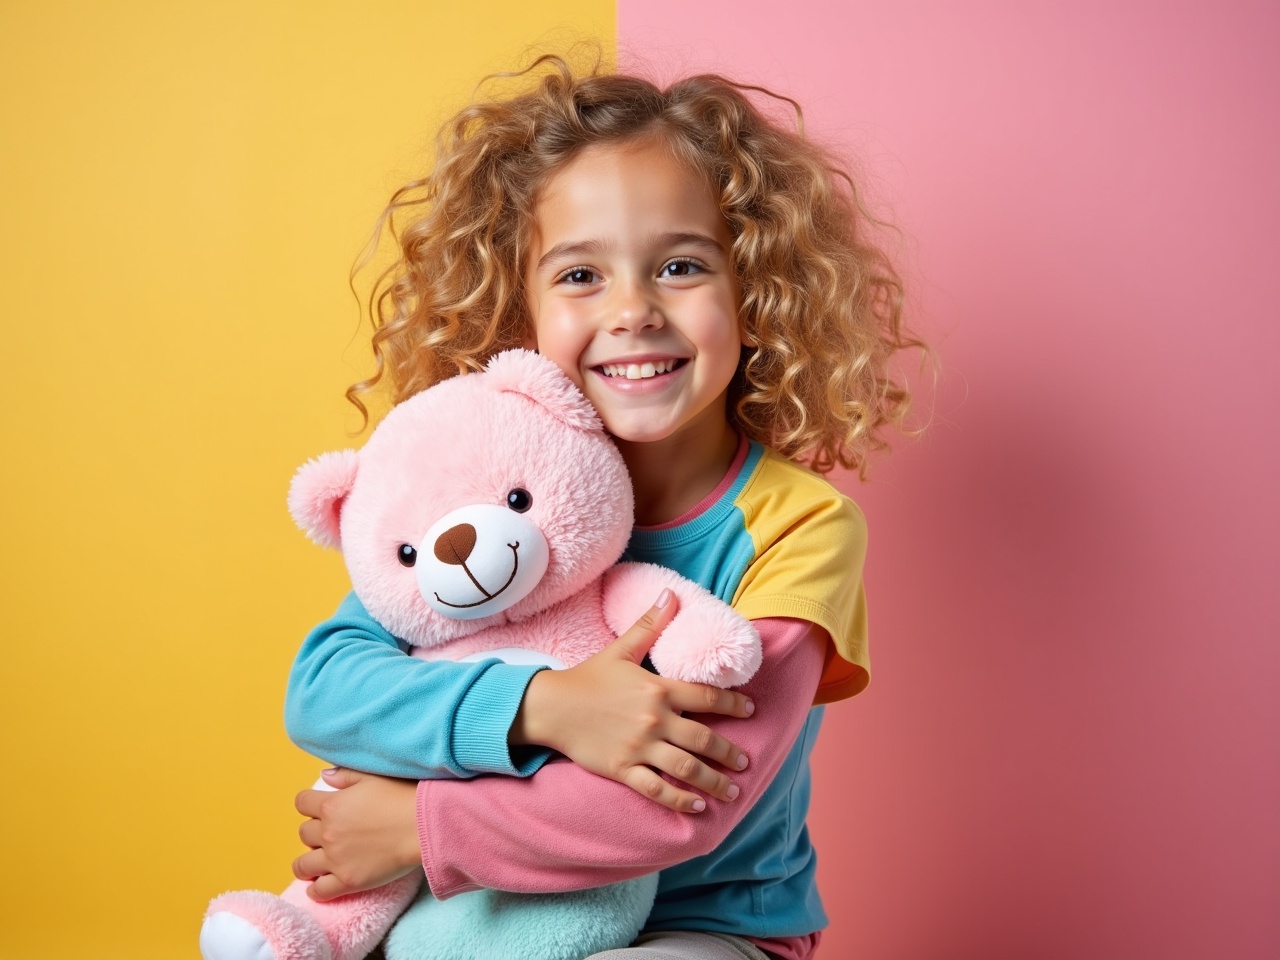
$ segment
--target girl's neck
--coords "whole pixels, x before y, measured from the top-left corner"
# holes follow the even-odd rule
[[[658,525],[676,518],[694,508],[721,482],[733,461],[739,442],[736,432],[724,419],[699,429],[683,432],[663,440],[645,443],[615,441],[630,472],[635,495],[635,524],[643,526]]]

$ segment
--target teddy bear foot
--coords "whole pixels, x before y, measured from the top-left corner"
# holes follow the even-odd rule
[[[203,960],[333,960],[330,945],[325,933],[313,919],[300,909],[276,896],[258,891],[243,891],[221,895],[211,903],[200,933],[200,949]]]

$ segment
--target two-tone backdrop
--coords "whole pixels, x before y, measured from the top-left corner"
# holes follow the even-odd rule
[[[355,442],[342,388],[369,368],[346,276],[390,190],[423,167],[434,128],[486,72],[518,65],[527,47],[558,49],[583,36],[661,76],[712,68],[777,89],[805,104],[808,130],[853,155],[878,210],[898,223],[914,321],[942,363],[923,439],[902,445],[865,483],[841,479],[870,516],[874,683],[862,697],[832,710],[818,751],[813,823],[832,923],[822,955],[831,958],[1264,958],[1280,953],[1280,625],[1274,596],[1280,535],[1277,358],[1280,354],[1279,8],[1265,2],[1085,2],[1057,8],[991,0],[889,4],[555,0],[541,4],[103,2],[0,5],[0,379],[5,411],[0,421],[0,585],[8,618],[0,644],[0,957],[192,958],[204,900],[226,887],[283,885],[296,845],[291,798],[317,766],[287,742],[280,720],[283,679],[299,638],[345,591],[341,561],[304,541],[282,505],[290,472],[309,455]]]

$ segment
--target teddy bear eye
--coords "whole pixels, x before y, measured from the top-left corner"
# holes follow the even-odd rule
[[[408,544],[401,544],[398,550],[398,559],[401,565],[408,567],[412,567],[415,565],[417,552],[415,548]]]
[[[532,496],[528,491],[521,488],[516,488],[507,493],[507,506],[516,512],[523,513],[529,510],[532,505]]]

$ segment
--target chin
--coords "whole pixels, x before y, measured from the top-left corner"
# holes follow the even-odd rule
[[[616,441],[631,443],[650,443],[664,440],[671,436],[673,431],[666,429],[656,429],[650,424],[646,425],[624,424],[620,425],[606,424],[606,432]]]

